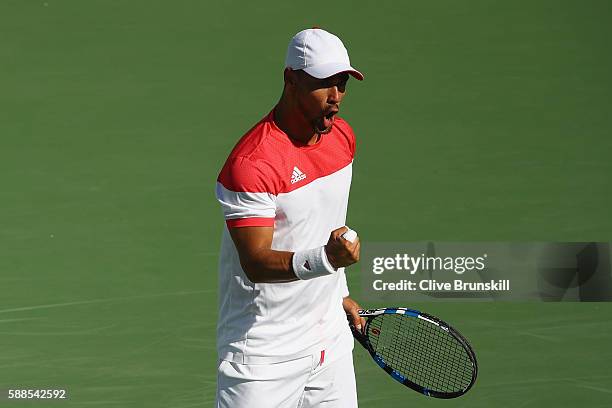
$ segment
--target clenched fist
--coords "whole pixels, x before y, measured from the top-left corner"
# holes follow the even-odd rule
[[[330,264],[336,269],[348,266],[359,261],[360,253],[360,240],[358,236],[352,243],[340,236],[349,229],[345,226],[331,232],[328,242],[325,246],[325,251]]]

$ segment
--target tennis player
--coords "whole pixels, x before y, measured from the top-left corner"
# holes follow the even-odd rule
[[[344,268],[359,260],[360,243],[358,238],[351,242],[343,238],[355,150],[355,137],[349,124],[337,116],[350,76],[362,81],[363,75],[351,66],[347,51],[339,38],[323,29],[314,28],[299,32],[291,40],[287,52],[282,96],[275,108],[242,137],[229,156],[218,177],[216,195],[222,207],[226,223],[222,240],[219,267],[219,294],[217,407],[240,408],[292,407],[357,407],[357,400],[352,355],[353,339],[347,323],[347,313],[357,327],[364,323],[357,313],[359,305],[349,297]]]

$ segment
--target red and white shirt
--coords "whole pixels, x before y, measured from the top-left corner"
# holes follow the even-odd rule
[[[323,135],[315,145],[305,145],[294,142],[274,123],[272,111],[242,137],[229,156],[218,177],[216,195],[221,204],[226,222],[222,239],[219,264],[219,317],[217,331],[217,346],[220,359],[243,363],[263,363],[284,361],[325,350],[327,359],[334,359],[352,350],[353,342],[341,301],[348,293],[344,268],[331,275],[285,283],[252,283],[242,270],[235,246],[227,228],[246,226],[274,226],[272,249],[294,252],[319,247],[326,244],[331,231],[345,225],[355,148],[355,138],[351,127],[341,118],[336,117],[331,132]]]

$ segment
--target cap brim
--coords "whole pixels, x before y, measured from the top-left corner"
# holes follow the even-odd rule
[[[347,64],[337,63],[329,63],[331,64],[326,64],[304,68],[303,67],[303,71],[316,78],[321,79],[327,78],[342,72],[346,72],[353,76],[356,79],[360,81],[364,79],[364,75],[360,72]]]

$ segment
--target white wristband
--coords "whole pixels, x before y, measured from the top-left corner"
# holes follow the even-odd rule
[[[320,246],[322,247],[295,252],[292,259],[293,270],[295,274],[299,279],[304,280],[310,279],[335,273],[336,269],[330,264],[325,251],[325,246]]]

